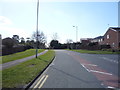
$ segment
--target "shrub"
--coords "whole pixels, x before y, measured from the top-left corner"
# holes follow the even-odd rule
[[[9,38],[6,38],[2,40],[2,44],[6,46],[4,47],[11,48],[14,46],[14,40],[8,37]]]

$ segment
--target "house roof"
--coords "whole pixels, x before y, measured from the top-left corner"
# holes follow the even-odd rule
[[[100,39],[104,37],[102,36],[98,36],[98,37],[93,38],[95,39]]]
[[[120,31],[120,27],[110,27],[109,29],[113,30],[114,31]]]

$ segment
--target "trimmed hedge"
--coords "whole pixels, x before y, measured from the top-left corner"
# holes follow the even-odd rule
[[[28,49],[31,49],[33,47],[29,46],[17,46],[19,47],[14,47],[10,48],[4,47],[2,49],[2,56],[11,54],[24,51]]]

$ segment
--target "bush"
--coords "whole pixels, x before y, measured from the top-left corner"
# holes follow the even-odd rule
[[[101,45],[101,49],[110,49],[112,47],[109,45]]]
[[[6,38],[2,40],[2,44],[5,45],[6,48],[12,48],[14,45],[14,40],[8,37],[9,38]]]

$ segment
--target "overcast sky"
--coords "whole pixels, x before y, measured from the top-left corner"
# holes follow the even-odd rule
[[[40,2],[39,13],[39,30],[42,31],[43,31],[47,38],[47,42],[49,43],[50,42],[52,38],[51,38],[54,33],[57,33],[59,38],[58,37],[59,42],[64,43],[66,42],[66,39],[71,39],[74,41],[76,41],[76,28],[72,27],[74,26],[78,26],[78,41],[80,41],[80,38],[93,38],[102,35],[106,32],[109,27],[114,27],[118,26],[118,2],[116,2],[118,0],[111,0],[115,2],[112,2],[102,2],[85,2],[81,1],[79,2],[77,1],[75,2],[67,0],[66,2],[54,2],[54,0],[51,2]],[[8,37],[12,37],[14,35],[19,35],[19,37],[25,37],[23,38],[30,37],[34,31],[36,31],[36,11],[37,3],[35,2],[26,2],[24,1],[18,2],[14,0],[11,1],[11,2],[7,0],[1,0],[0,3],[0,34],[2,34],[2,38]]]

